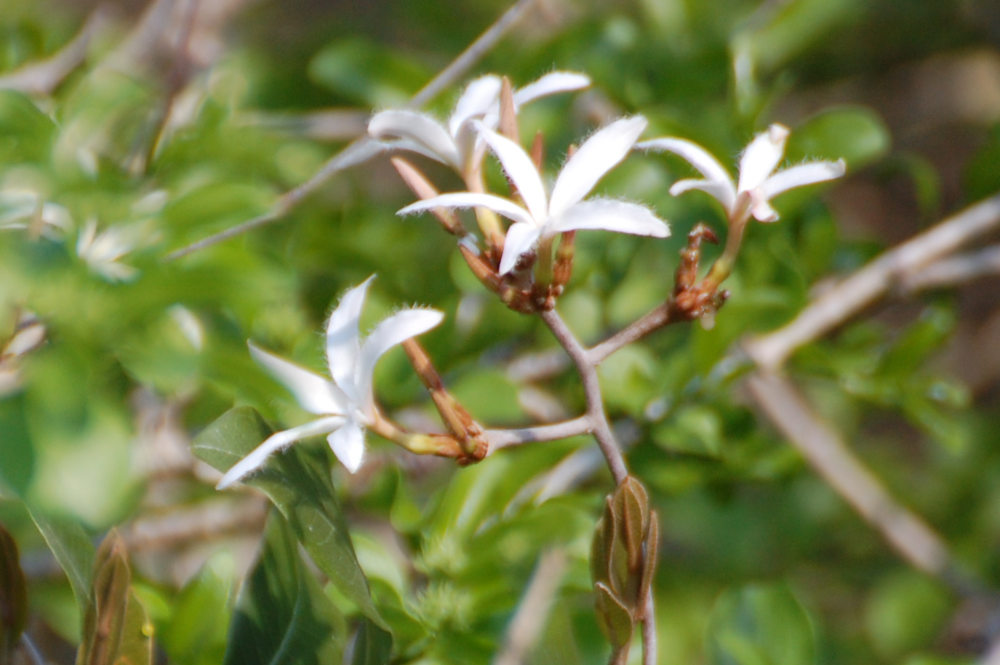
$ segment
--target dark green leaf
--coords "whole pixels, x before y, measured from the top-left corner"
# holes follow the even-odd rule
[[[169,622],[158,633],[158,642],[167,653],[171,661],[188,665],[216,665],[222,661],[225,653],[227,630],[230,623],[231,603],[236,573],[230,553],[220,553],[209,560],[197,576],[183,588],[174,605]]]
[[[85,615],[90,605],[91,595],[91,582],[95,556],[94,547],[89,537],[78,523],[66,519],[47,516],[29,508],[29,513],[61,568],[65,572],[80,609],[81,615]]]
[[[386,665],[389,661],[392,650],[392,635],[370,621],[364,620],[361,625],[355,640],[352,661],[352,665]]]
[[[302,560],[296,542],[284,520],[272,514],[265,532],[263,550],[242,591],[230,630],[227,649],[223,663],[227,665],[317,665],[340,661],[341,641],[335,629],[339,619],[336,610]]]
[[[355,554],[344,519],[336,500],[328,468],[298,447],[294,447],[272,457],[264,468],[244,481],[266,493],[288,522],[296,537],[303,545],[315,563],[347,598],[353,601],[367,617],[387,628],[372,601],[367,581]],[[195,440],[193,448],[196,455],[220,471],[227,470],[272,433],[254,409],[247,407],[236,407],[227,412],[204,430]]]
[[[18,548],[16,542],[4,526],[0,523],[0,663],[6,664],[24,629],[27,618],[27,593],[25,577],[20,565]]]

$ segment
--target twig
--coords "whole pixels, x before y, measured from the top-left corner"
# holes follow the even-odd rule
[[[562,577],[567,567],[567,557],[562,548],[554,548],[542,554],[519,606],[508,627],[503,649],[493,661],[493,665],[519,665],[524,662],[531,648],[536,642],[546,622]]]
[[[914,271],[902,277],[900,281],[900,290],[906,294],[928,289],[955,286],[983,277],[1000,274],[1000,246],[992,246],[951,257],[941,259],[919,270]]]
[[[769,418],[815,469],[863,518],[876,528],[900,555],[919,570],[942,579],[961,593],[968,592],[944,542],[921,519],[894,499],[871,472],[854,457],[840,437],[819,417],[788,379],[762,367],[748,377],[747,384],[752,396]]]
[[[657,665],[656,661],[657,647],[657,640],[655,620],[655,604],[653,596],[653,589],[651,588],[647,594],[642,622],[643,648],[643,665]]]
[[[167,261],[176,260],[197,251],[282,219],[297,205],[339,171],[364,162],[384,150],[380,144],[366,136],[357,139],[332,157],[306,182],[280,196],[271,211],[170,253],[166,257]],[[537,0],[519,0],[450,64],[412,97],[407,106],[412,108],[421,106],[464,74],[507,33],[530,5]]]
[[[30,94],[42,95],[51,93],[85,58],[91,40],[107,21],[106,10],[99,6],[88,18],[78,34],[60,50],[48,58],[28,64],[10,73],[0,77],[0,89],[14,89]]]
[[[592,429],[591,418],[587,414],[574,419],[552,424],[517,429],[485,430],[484,435],[489,443],[489,455],[500,449],[527,443],[558,440],[582,434],[590,433]]]
[[[26,633],[22,633],[20,637],[20,641],[33,665],[45,665],[46,661],[44,657],[30,638]]]
[[[818,298],[800,313],[798,317],[783,328],[764,336],[746,342],[745,346],[755,360],[764,368],[777,369],[799,347],[825,334],[889,292],[902,276],[911,274],[930,263],[957,250],[960,246],[1000,226],[1000,193],[968,208],[897,247],[886,252]]]
[[[660,305],[607,339],[597,344],[586,351],[587,362],[595,366],[619,349],[636,341],[667,324],[671,318],[671,304],[669,301]]]
[[[583,385],[587,407],[587,415],[590,421],[591,431],[603,453],[616,483],[621,484],[628,475],[624,459],[609,425],[605,411],[596,368],[589,360],[586,351],[575,337],[555,310],[541,311],[540,316],[569,355],[577,369]]]

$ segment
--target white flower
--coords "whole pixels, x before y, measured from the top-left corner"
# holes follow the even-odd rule
[[[29,189],[8,188],[0,192],[0,230],[30,230],[36,227],[42,235],[52,238],[59,238],[72,227],[73,221],[69,211],[62,205],[42,200],[39,194]]]
[[[368,127],[369,134],[376,139],[396,138],[388,146],[415,152],[448,165],[460,172],[465,171],[475,151],[477,136],[470,122],[478,119],[489,127],[496,127],[499,121],[499,100],[502,82],[496,75],[486,75],[471,82],[460,97],[446,127],[429,114],[408,110],[388,110],[377,113],[371,118]],[[513,93],[515,109],[532,100],[553,94],[581,89],[590,85],[590,79],[582,74],[556,71],[545,75]]]
[[[770,204],[770,199],[787,190],[840,177],[846,172],[843,159],[836,162],[822,161],[804,163],[776,172],[776,167],[782,159],[789,129],[781,124],[772,124],[767,130],[757,135],[745,149],[740,159],[738,183],[734,183],[726,169],[709,153],[692,141],[671,137],[648,140],[636,145],[640,149],[672,152],[684,158],[704,176],[704,180],[688,179],[677,181],[669,191],[674,196],[693,189],[702,190],[718,200],[726,211],[730,221],[748,213],[761,222],[774,222],[780,217]]]
[[[603,198],[583,200],[601,178],[627,155],[646,126],[645,117],[635,116],[617,120],[598,131],[585,141],[563,166],[548,195],[540,174],[526,152],[514,142],[482,126],[481,135],[499,160],[503,169],[524,202],[524,206],[491,194],[465,192],[444,194],[414,203],[400,210],[397,214],[407,214],[439,207],[452,208],[485,207],[514,221],[507,232],[499,268],[500,274],[506,274],[514,268],[520,255],[532,250],[538,242],[565,231],[596,229],[664,238],[670,233],[667,224],[646,207],[638,204]]]
[[[97,221],[91,218],[78,236],[76,249],[78,256],[86,262],[91,269],[111,281],[128,281],[138,274],[137,268],[118,262],[122,257],[134,249],[136,245],[135,238],[138,230],[121,227],[110,227],[97,234]]]
[[[392,347],[429,330],[441,322],[443,314],[435,310],[419,308],[403,309],[386,318],[363,340],[359,334],[359,320],[367,289],[373,277],[347,291],[329,318],[326,333],[326,355],[332,380],[326,378],[265,351],[249,343],[250,351],[256,361],[287,387],[302,407],[319,418],[297,427],[275,433],[226,472],[216,488],[223,489],[255,470],[274,452],[304,438],[324,434],[337,458],[352,474],[360,467],[363,459],[365,427],[376,421],[377,413],[373,391],[373,372],[378,359]]]

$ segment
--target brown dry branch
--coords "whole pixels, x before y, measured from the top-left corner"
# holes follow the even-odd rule
[[[833,489],[849,502],[862,517],[879,530],[894,549],[912,565],[925,573],[951,581],[958,579],[956,566],[944,542],[918,517],[892,497],[873,473],[858,460],[835,430],[817,414],[789,379],[762,366],[747,379],[747,388],[767,416]]]
[[[540,558],[522,599],[508,627],[503,648],[493,661],[493,665],[519,665],[524,662],[540,635],[551,609],[562,578],[568,566],[568,557],[562,548],[554,548],[543,553]]]
[[[0,77],[0,89],[11,89],[34,95],[50,95],[61,82],[84,61],[91,42],[97,33],[101,31],[108,22],[108,17],[105,9],[98,7],[88,18],[76,36],[60,50],[46,59],[28,64]]]
[[[167,261],[172,261],[282,219],[306,198],[325,184],[327,180],[341,171],[362,163],[382,152],[383,148],[375,141],[366,137],[362,137],[355,140],[324,163],[314,175],[304,183],[280,196],[270,211],[174,251],[165,257]],[[452,62],[411,98],[407,106],[411,108],[418,108],[460,79],[511,30],[537,0],[518,0],[492,25],[483,33]]]
[[[996,194],[958,213],[880,256],[824,293],[803,310],[793,321],[777,331],[747,341],[744,346],[754,360],[762,367],[773,370],[779,368],[791,354],[801,346],[822,336],[842,324],[879,299],[891,293],[896,288],[904,287],[911,276],[976,239],[1000,227],[1000,194]]]

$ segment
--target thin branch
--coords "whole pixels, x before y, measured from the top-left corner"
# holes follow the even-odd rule
[[[900,290],[907,294],[927,289],[957,286],[983,277],[1000,275],[1000,246],[992,246],[958,255],[941,259],[921,269],[902,276],[900,283]]]
[[[547,325],[573,361],[580,376],[584,389],[588,415],[594,436],[605,457],[616,483],[620,484],[629,476],[624,459],[609,425],[604,408],[603,399],[595,366],[590,362],[586,351],[575,337],[555,310],[549,310],[540,312],[540,316]]]
[[[107,22],[107,14],[104,8],[98,7],[88,18],[78,34],[60,50],[46,59],[28,64],[10,73],[0,77],[0,89],[14,89],[30,94],[44,95],[50,93],[77,67],[84,61],[91,41],[96,34]]]
[[[20,641],[32,664],[33,665],[45,665],[46,661],[44,657],[34,643],[26,633],[22,633],[20,637]]]
[[[635,342],[670,322],[672,310],[671,302],[669,301],[660,305],[607,339],[597,344],[586,351],[586,359],[589,364],[595,366],[619,349]]]
[[[645,606],[643,612],[642,626],[643,646],[643,665],[657,665],[656,661],[657,647],[657,638],[655,620],[655,604],[653,596],[653,591],[651,588],[646,597]]]
[[[955,251],[963,245],[995,229],[1000,226],[1000,193],[966,209],[897,247],[886,252],[818,298],[802,311],[796,319],[781,329],[745,343],[746,348],[762,368],[777,369],[799,347],[825,334],[889,292],[903,276],[912,274],[930,263]]]
[[[592,425],[590,415],[584,415],[573,419],[557,423],[517,429],[485,430],[483,434],[489,444],[489,454],[492,454],[498,450],[527,443],[558,440],[592,432]]]
[[[568,563],[565,551],[559,547],[547,551],[541,556],[523,597],[508,627],[503,649],[493,661],[493,665],[519,665],[524,662],[529,652],[536,642],[545,624]]]
[[[171,261],[282,219],[304,199],[319,188],[331,177],[340,171],[368,160],[384,150],[380,143],[366,136],[360,137],[329,159],[308,181],[289,191],[280,197],[271,211],[177,250],[167,255],[166,260]],[[411,98],[406,106],[413,108],[421,106],[462,76],[504,36],[535,0],[519,0],[450,64]]]
[[[932,529],[916,515],[893,498],[874,475],[852,455],[848,447],[835,431],[817,415],[796,388],[788,379],[762,367],[748,377],[747,384],[751,394],[767,416],[813,467],[866,521],[879,531],[888,542],[902,557],[919,570],[942,579],[961,593],[968,591],[946,545]]]

